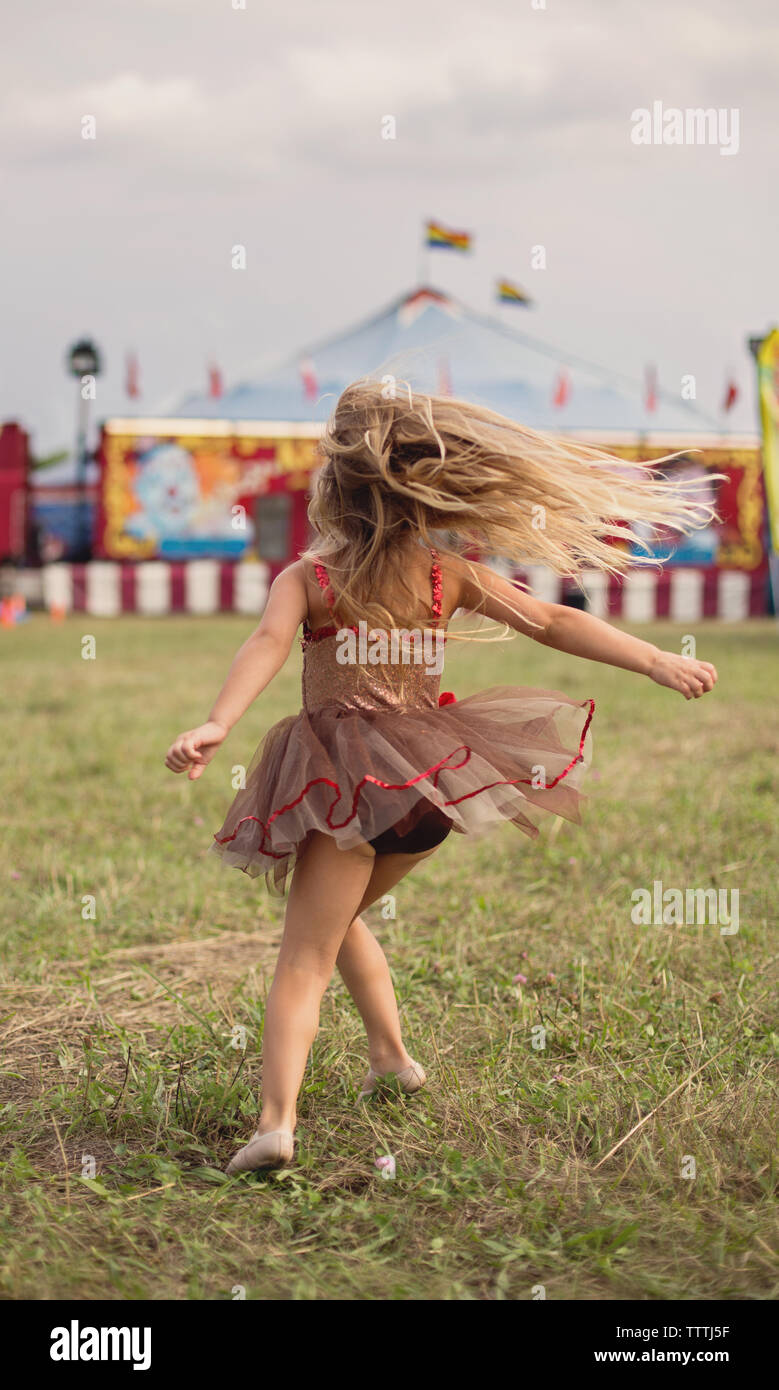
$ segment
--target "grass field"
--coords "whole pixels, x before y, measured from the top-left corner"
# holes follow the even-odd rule
[[[2,811],[1,1297],[231,1300],[240,1285],[249,1299],[534,1299],[611,1299],[768,1298],[777,1295],[771,1071],[776,1047],[771,962],[775,902],[776,631],[772,623],[699,626],[698,655],[717,664],[721,682],[712,696],[690,704],[644,679],[559,655],[527,641],[451,648],[444,685],[461,695],[494,683],[535,684],[597,699],[590,801],[582,828],[553,822],[535,845],[510,827],[475,843],[454,836],[398,888],[395,920],[368,913],[393,967],[409,1048],[427,1067],[430,1088],[408,1100],[389,1093],[359,1110],[353,1104],[366,1059],[358,1018],[339,980],[330,987],[300,1103],[300,1165],[271,1176],[227,1181],[220,1168],[254,1126],[263,1010],[284,909],[261,885],[204,854],[232,796],[230,768],[247,761],[266,726],[299,707],[299,652],[238,728],[200,783],[170,776],[161,760],[174,734],[202,720],[248,623],[237,618],[50,622],[42,616],[0,636],[6,708]],[[658,880],[666,887],[740,890],[740,931],[726,936],[716,925],[634,926],[631,893]],[[665,624],[641,633],[677,651],[684,629]],[[374,1159],[392,1153],[396,1179],[384,1180]],[[81,658],[83,635],[96,637],[96,660]],[[532,1028],[546,1027],[546,1048],[534,1050]],[[248,1030],[245,1052],[234,1047],[236,1025]]]

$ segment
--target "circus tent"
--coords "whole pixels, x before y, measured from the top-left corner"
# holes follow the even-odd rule
[[[658,432],[688,435],[722,430],[720,422],[680,396],[658,391],[654,411],[646,407],[643,383],[569,354],[515,329],[496,317],[478,314],[447,294],[423,286],[403,296],[362,323],[303,350],[235,385],[217,400],[204,394],[188,394],[169,415],[188,418],[256,421],[323,422],[344,386],[363,375],[392,375],[422,391],[459,396],[497,411],[536,429],[601,434]]]

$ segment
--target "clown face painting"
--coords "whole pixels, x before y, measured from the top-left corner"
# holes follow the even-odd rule
[[[164,558],[185,558],[205,554],[231,557],[240,555],[254,538],[251,520],[242,517],[240,528],[235,525],[234,503],[236,490],[232,477],[216,478],[210,468],[207,476],[198,459],[180,443],[163,441],[137,454],[132,487],[136,508],[125,520],[125,532],[138,541],[154,542],[158,554]]]

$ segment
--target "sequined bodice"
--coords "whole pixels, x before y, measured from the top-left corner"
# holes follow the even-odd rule
[[[401,632],[375,633],[364,623],[354,627],[341,627],[335,622],[314,631],[304,622],[302,643],[304,654],[302,681],[303,707],[310,712],[329,704],[359,710],[381,710],[410,708],[434,708],[438,705],[445,636],[441,625],[442,599],[441,572],[435,552],[431,552],[433,559],[431,574],[432,603],[429,624],[406,636]],[[318,564],[314,569],[332,614],[334,602],[332,589],[325,567]]]

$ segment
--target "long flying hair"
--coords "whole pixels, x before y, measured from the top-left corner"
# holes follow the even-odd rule
[[[517,564],[542,563],[563,576],[579,577],[588,567],[618,574],[637,564],[658,564],[651,553],[633,554],[609,541],[617,540],[648,549],[633,527],[667,528],[684,534],[709,523],[716,513],[701,497],[701,483],[674,481],[656,472],[656,465],[679,456],[669,455],[652,463],[629,463],[595,447],[538,433],[492,411],[451,397],[430,396],[365,378],[344,389],[320,442],[324,461],[315,484],[308,514],[317,535],[305,558],[323,560],[331,575],[339,615],[348,623],[364,619],[383,628],[419,623],[419,600],[409,579],[409,545],[416,542],[459,557],[474,549],[490,556],[503,556]],[[377,597],[393,594],[393,614]]]

